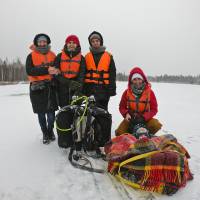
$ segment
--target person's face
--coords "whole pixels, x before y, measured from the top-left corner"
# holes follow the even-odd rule
[[[95,38],[91,40],[91,44],[93,48],[97,49],[101,46],[100,41],[99,39],[95,39]]]
[[[39,47],[43,47],[47,46],[47,41],[45,40],[40,40],[42,41],[38,41],[38,45]]]
[[[139,78],[135,78],[132,80],[132,84],[137,88],[141,88],[142,86],[143,80]]]
[[[67,47],[68,51],[75,51],[75,50],[77,46],[76,42],[75,44],[74,41],[71,41],[67,43]]]

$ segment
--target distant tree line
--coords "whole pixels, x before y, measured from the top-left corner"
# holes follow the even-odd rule
[[[200,74],[196,76],[186,75],[188,76],[178,75],[169,75],[165,74],[165,75],[156,76],[152,77],[154,76],[148,76],[148,79],[152,82],[159,82],[176,83],[183,83],[192,84],[196,84],[200,85]]]
[[[24,64],[18,59],[12,62],[9,62],[8,59],[2,60],[1,58],[0,61],[0,82],[13,82],[26,81],[27,79],[27,77]]]
[[[25,68],[25,66],[21,61],[20,59],[16,59],[15,61],[9,62],[8,59],[6,59],[4,60],[0,59],[0,82],[12,82],[27,81],[27,76]],[[200,86],[200,74],[196,76],[192,76],[190,75],[186,76],[180,75],[170,75],[164,74],[166,75],[154,76],[148,76],[148,80],[152,82],[157,82],[176,83],[182,83],[195,84],[199,84]],[[121,73],[117,73],[117,75],[116,79],[119,81],[127,81],[128,79],[128,75],[120,72]]]
[[[170,75],[164,74],[166,75],[154,76],[148,76],[148,80],[151,82],[158,82],[175,83],[183,83],[192,84],[196,84],[200,85],[200,75],[195,76],[187,75],[189,76],[177,75]],[[124,73],[117,73],[117,80],[120,81],[127,81],[129,76]]]

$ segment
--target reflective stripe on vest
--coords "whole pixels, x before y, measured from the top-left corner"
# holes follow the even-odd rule
[[[108,52],[104,52],[98,64],[98,66],[96,66],[94,59],[94,58],[91,52],[90,52],[85,56],[86,64],[86,69],[87,67],[85,82],[87,83],[104,84],[109,84],[109,69],[111,58],[110,54]]]
[[[150,86],[147,86],[143,92],[140,98],[136,98],[134,94],[132,93],[131,89],[128,89],[127,92],[127,97],[128,101],[127,102],[127,106],[129,110],[130,113],[142,113],[149,112],[150,110],[150,90],[151,92]]]
[[[31,53],[33,65],[35,67],[44,67],[53,66],[55,58],[56,57],[54,53],[50,51],[46,54],[42,54],[36,51],[34,51]],[[48,74],[47,75],[33,76],[28,76],[28,78],[30,82],[46,80],[51,80],[52,78],[52,76]]]
[[[72,58],[71,58],[63,51],[61,55],[60,68],[61,72],[65,78],[74,78],[78,76],[80,70],[81,54],[82,53],[80,53],[74,57]]]

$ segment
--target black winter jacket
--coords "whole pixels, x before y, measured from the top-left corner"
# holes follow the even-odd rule
[[[109,68],[109,85],[99,85],[91,83],[85,83],[84,86],[84,93],[88,96],[92,95],[92,94],[96,96],[96,98],[100,99],[106,97],[106,98],[111,96],[115,96],[116,94],[116,70],[115,63],[113,57],[114,56],[111,56],[111,60]],[[97,66],[104,52],[101,53],[97,54],[95,54],[93,53],[94,60],[96,65]]]
[[[30,98],[34,114],[35,113],[42,113],[53,112],[58,109],[56,95],[56,91],[54,81],[56,80],[52,79],[52,81],[48,82],[45,83],[45,87],[43,90],[33,91],[31,89],[31,82],[30,85]],[[26,69],[27,75],[34,76],[47,75],[48,73],[48,68],[44,67],[34,67],[31,54],[30,53],[27,57],[26,62]]]

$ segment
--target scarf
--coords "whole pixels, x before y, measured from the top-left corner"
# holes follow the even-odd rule
[[[139,96],[141,95],[144,90],[144,89],[146,85],[146,84],[147,83],[143,82],[141,87],[139,88],[138,88],[133,84],[131,84],[131,88],[134,95]]]
[[[51,47],[52,46],[48,45],[43,47],[37,46],[35,47],[36,51],[37,51],[42,54],[47,54],[49,51]]]
[[[73,51],[69,51],[67,47],[67,45],[64,46],[64,51],[70,58],[74,57],[81,52],[81,47],[80,46],[76,47],[77,48]]]
[[[97,54],[105,52],[106,48],[105,46],[101,46],[97,49],[96,49],[92,47],[90,47],[90,51],[94,54]]]

